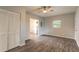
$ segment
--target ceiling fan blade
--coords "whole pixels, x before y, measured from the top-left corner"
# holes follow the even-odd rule
[[[48,8],[51,8],[51,6],[48,6]]]
[[[38,8],[31,11],[36,12],[42,8]]]

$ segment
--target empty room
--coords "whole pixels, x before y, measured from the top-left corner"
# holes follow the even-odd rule
[[[79,7],[77,6],[0,6],[0,52],[79,52]]]

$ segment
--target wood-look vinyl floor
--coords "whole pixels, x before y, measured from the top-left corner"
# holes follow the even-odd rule
[[[31,39],[27,40],[26,41],[26,45],[22,46],[23,47],[18,47],[10,50],[7,52],[78,52],[79,50],[79,49],[75,40],[74,39],[70,39],[58,37],[46,35],[45,35],[38,37],[38,39],[32,40]]]

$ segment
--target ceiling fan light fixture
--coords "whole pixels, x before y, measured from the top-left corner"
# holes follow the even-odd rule
[[[47,13],[47,10],[43,10],[43,13]]]
[[[44,13],[45,14],[52,11],[52,7],[50,6],[41,6],[33,11],[36,11],[34,12],[40,13]]]

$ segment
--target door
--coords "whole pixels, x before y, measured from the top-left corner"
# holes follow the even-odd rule
[[[9,31],[9,38],[8,36],[9,42],[9,43],[8,46],[9,44],[8,48],[11,49],[15,47],[19,46],[20,33],[20,19],[18,18],[20,18],[19,14],[13,13],[8,15],[10,16],[9,20],[9,28],[8,33]]]
[[[8,16],[7,18],[8,14],[7,13],[1,10],[0,11],[0,51],[6,51],[7,49],[7,44],[8,32]]]
[[[19,14],[13,12],[5,11],[7,10],[0,9],[0,51],[6,51],[13,48],[18,46],[19,45],[20,33],[20,19],[18,18],[20,18]]]

